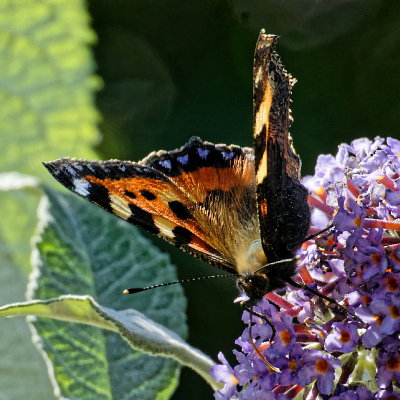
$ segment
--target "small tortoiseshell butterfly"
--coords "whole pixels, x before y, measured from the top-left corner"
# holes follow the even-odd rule
[[[253,123],[254,149],[206,142],[197,137],[191,138],[187,144],[177,150],[153,152],[141,161],[137,162],[113,160],[97,162],[64,158],[44,164],[55,178],[67,188],[117,216],[164,239],[185,251],[205,261],[238,277],[237,287],[248,295],[249,301],[245,305],[254,305],[265,293],[282,287],[288,282],[293,284],[291,278],[295,272],[296,263],[294,254],[306,237],[310,223],[310,211],[307,202],[307,192],[300,182],[300,160],[293,147],[289,129],[292,119],[290,113],[290,93],[295,81],[285,70],[275,49],[278,37],[261,32],[256,46],[254,64]]]

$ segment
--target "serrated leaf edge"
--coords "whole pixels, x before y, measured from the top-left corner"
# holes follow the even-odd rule
[[[44,317],[71,322],[81,323],[116,332],[122,336],[132,348],[154,356],[160,356],[174,359],[182,365],[189,367],[199,374],[215,390],[220,387],[210,376],[209,372],[211,367],[216,364],[208,356],[188,344],[174,332],[150,319],[138,311],[133,309],[118,311],[105,307],[100,306],[91,296],[63,295],[59,297],[47,300],[35,300],[10,304],[0,308],[0,317],[11,317],[25,315],[30,316],[29,321],[37,317]],[[71,311],[71,306],[76,302],[81,303],[78,308],[81,312],[79,315]],[[97,316],[88,314],[83,306],[85,302]],[[61,309],[65,314],[59,313]]]

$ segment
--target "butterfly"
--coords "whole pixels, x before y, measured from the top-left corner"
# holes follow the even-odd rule
[[[139,162],[114,160],[104,161],[90,161],[65,158],[43,163],[59,182],[72,191],[120,218],[160,237],[192,255],[201,259],[237,277],[237,287],[249,296],[246,305],[254,305],[266,293],[284,287],[286,283],[293,283],[292,278],[296,269],[295,253],[306,237],[310,224],[310,211],[307,201],[307,191],[300,182],[301,162],[293,147],[289,128],[292,122],[290,107],[290,94],[295,81],[285,70],[275,49],[278,36],[266,34],[262,29],[257,42],[254,59],[253,82],[253,125],[254,149],[235,145],[215,144],[193,137],[181,148],[171,151],[161,151],[153,152]]]

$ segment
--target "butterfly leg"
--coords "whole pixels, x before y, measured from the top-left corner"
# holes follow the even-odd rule
[[[258,317],[262,319],[270,326],[272,330],[272,334],[270,340],[271,342],[274,338],[276,333],[276,329],[275,328],[269,319],[265,316],[253,310],[253,306],[249,307],[248,307],[246,302],[245,302],[241,304],[242,308],[250,313],[250,315],[253,315]],[[251,317],[250,319],[250,324],[251,322]]]
[[[252,336],[252,332],[251,317],[248,324],[249,340],[253,348],[256,353],[271,370],[275,372],[281,372],[281,370],[270,363],[260,351],[255,344],[254,340]],[[253,305],[249,308],[245,306],[242,307],[252,315],[260,316],[262,318],[267,321],[269,325],[273,328],[274,334],[275,336],[275,329],[270,322],[265,317],[260,314],[253,311]]]
[[[352,312],[345,307],[341,305],[335,300],[306,285],[304,284],[298,283],[291,279],[292,278],[287,278],[287,282],[291,285],[297,288],[301,289],[306,290],[323,299],[333,304],[340,310],[342,314],[347,315],[345,314],[350,315],[352,316],[354,320],[363,325],[365,325],[363,321],[357,316]]]

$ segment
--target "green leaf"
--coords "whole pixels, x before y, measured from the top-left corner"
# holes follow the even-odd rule
[[[181,364],[192,368],[197,372],[216,389],[217,385],[210,379],[209,370],[214,364],[211,359],[187,344],[177,335],[177,334],[147,318],[144,314],[132,309],[117,311],[99,305],[89,296],[80,296],[66,295],[45,301],[35,300],[28,302],[11,304],[0,308],[0,317],[31,315],[85,324],[112,331],[117,332],[134,348],[153,355],[159,355],[175,359]]]
[[[33,400],[54,399],[53,392],[43,359],[32,344],[32,335],[24,319],[16,319],[8,320],[2,319],[0,323],[1,338],[0,345],[1,362],[0,365],[0,400],[6,400],[28,399]],[[0,280],[1,284],[0,299],[0,304],[12,303],[18,301],[23,298],[26,287],[24,280],[18,268],[12,262],[10,258],[1,257]],[[0,242],[0,253],[5,254],[5,250],[1,248],[2,244]],[[21,377],[23,377],[23,384],[21,384]]]
[[[88,46],[94,42],[95,36],[88,24],[88,15],[82,0],[37,0],[28,2],[20,1],[6,1],[0,3],[0,70],[2,71],[0,81],[0,125],[1,129],[0,144],[2,151],[1,169],[33,173],[37,175],[43,175],[40,161],[68,154],[73,154],[80,157],[89,153],[87,147],[93,145],[99,137],[95,124],[98,118],[93,105],[93,93],[99,86],[99,81],[92,76],[94,65]]]
[[[96,157],[91,148],[98,140],[97,122],[98,116],[94,106],[94,92],[99,89],[100,80],[93,76],[94,64],[88,46],[94,42],[95,36],[89,25],[89,18],[83,0],[33,0],[27,1],[0,1],[0,71],[0,146],[2,153],[0,164],[0,172],[16,171],[42,177],[53,184],[52,179],[42,166],[41,162],[68,155],[79,157]],[[38,197],[25,193],[0,193],[0,201],[2,205],[2,222],[0,226],[0,241],[4,241],[10,249],[14,261],[28,272],[30,247],[29,245],[36,221],[35,214]]]
[[[29,288],[30,298],[47,299],[70,293],[91,295],[103,306],[119,310],[135,308],[180,335],[186,335],[185,312],[186,303],[181,287],[175,285],[130,296],[121,295],[122,290],[129,286],[144,286],[176,280],[175,271],[168,258],[139,234],[136,228],[75,196],[60,194],[48,189],[39,207],[40,232],[36,242],[33,258],[35,266]],[[115,399],[155,399],[160,392],[165,393],[161,398],[169,398],[177,383],[178,363],[169,359],[152,357],[131,349],[119,335],[87,326],[40,318],[34,325],[41,340],[41,345],[51,363],[57,388],[62,396],[83,399]]]
[[[90,27],[84,0],[18,0],[0,2],[0,146],[1,150],[0,172],[12,171],[39,176],[53,183],[52,179],[40,162],[69,154],[84,157],[93,157],[95,153],[90,148],[98,139],[97,123],[98,116],[94,106],[94,92],[99,88],[99,80],[93,76],[94,63],[88,46],[96,39]],[[1,274],[2,294],[10,289],[14,295],[12,301],[23,298],[30,263],[31,239],[37,222],[36,211],[39,198],[37,190],[30,190],[36,183],[18,178],[14,181],[10,179],[0,190],[15,189],[21,183],[25,191],[0,192],[2,211],[0,230],[0,258],[2,262]],[[24,320],[2,321],[2,332],[0,374],[1,397],[13,399],[29,398],[41,400],[51,398],[51,386],[42,360],[31,342],[31,334]],[[0,301],[5,304],[11,300],[1,295]],[[21,386],[21,376],[25,378]]]

